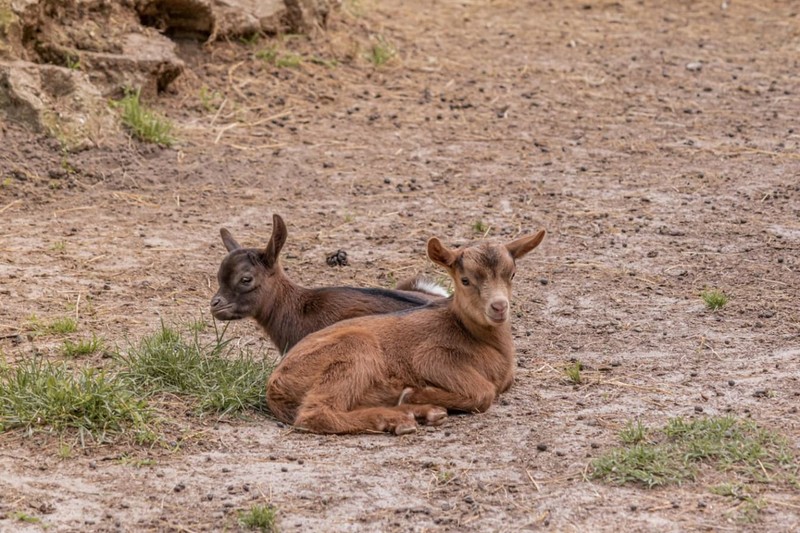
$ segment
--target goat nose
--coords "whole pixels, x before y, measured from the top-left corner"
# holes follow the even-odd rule
[[[508,302],[507,302],[503,300],[499,300],[501,301],[496,301],[491,303],[491,309],[498,313],[503,313],[507,310],[508,306]]]
[[[217,296],[215,296],[211,301],[211,307],[213,308],[219,306],[219,305],[221,301],[221,297]]]

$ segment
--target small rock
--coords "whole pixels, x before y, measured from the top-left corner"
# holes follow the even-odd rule
[[[694,409],[695,412],[698,413],[702,413],[704,409],[703,408],[702,406],[695,406]]]
[[[702,70],[703,65],[702,63],[698,61],[699,62],[691,62],[686,64],[686,69],[693,72],[698,72]]]
[[[698,508],[703,509],[707,507],[707,505],[704,501],[700,500],[702,501],[698,501],[697,506]]]
[[[174,492],[180,492],[184,490],[185,488],[185,484],[182,482],[181,482],[174,486]]]
[[[288,468],[284,466],[285,467],[281,467],[281,472],[288,472]]]
[[[762,397],[766,397],[769,395],[769,391],[765,389],[757,389],[753,394],[753,396],[758,398]]]
[[[658,253],[656,250],[652,250],[647,253],[647,257],[649,258],[653,258],[657,257]]]
[[[776,313],[772,310],[767,310],[760,312],[758,315],[759,318],[770,318],[774,316]]]
[[[540,284],[543,285],[547,285],[549,282],[550,281],[546,278],[540,278],[539,281]]]
[[[468,504],[470,504],[474,503],[474,501],[473,497],[468,495],[469,496],[464,497],[463,501]]]
[[[547,451],[548,447],[548,445],[544,443],[541,443],[537,444],[537,450],[542,452]]]
[[[735,381],[733,380],[729,380],[728,383],[729,386],[733,387],[735,385]]]

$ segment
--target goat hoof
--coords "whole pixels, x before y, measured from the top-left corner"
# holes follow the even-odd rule
[[[426,418],[426,425],[436,426],[441,425],[448,416],[447,410],[441,407],[434,407],[427,413]]]
[[[406,425],[402,424],[396,426],[394,430],[395,435],[404,435],[414,433],[418,430],[416,424],[411,425],[411,424]]]
[[[400,396],[397,404],[398,406],[404,404],[409,395],[415,390],[411,387],[407,387],[405,388],[404,388]]]

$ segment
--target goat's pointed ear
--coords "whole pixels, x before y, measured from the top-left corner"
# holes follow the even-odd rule
[[[444,246],[438,238],[434,237],[427,242],[427,253],[429,258],[434,262],[449,269],[452,268],[455,261],[456,253]]]
[[[287,238],[288,234],[287,228],[282,218],[278,214],[273,214],[273,230],[271,238],[265,250],[265,257],[267,264],[271,265],[275,263],[284,244]]]
[[[225,228],[221,228],[220,232],[222,240],[227,251],[230,252],[237,249],[241,248],[241,245],[235,240],[230,232]]]
[[[515,260],[522,257],[538,246],[542,241],[546,233],[545,230],[541,230],[534,235],[520,238],[513,241],[505,245],[507,249]]]

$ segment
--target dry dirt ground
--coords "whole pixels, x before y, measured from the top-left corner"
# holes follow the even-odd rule
[[[408,436],[319,436],[293,432],[258,414],[237,420],[177,416],[184,428],[176,447],[88,446],[65,459],[58,456],[58,438],[15,431],[0,435],[0,531],[42,528],[14,520],[16,510],[38,517],[51,531],[236,530],[236,511],[265,500],[275,505],[283,531],[584,531],[797,530],[800,526],[800,495],[781,483],[763,487],[764,507],[753,522],[742,523],[737,501],[710,493],[715,471],[682,486],[651,490],[593,482],[586,475],[591,459],[619,444],[617,433],[630,419],[661,426],[670,418],[729,414],[754,420],[800,446],[800,306],[796,300],[800,286],[800,11],[794,2],[416,1],[346,3],[324,36],[212,44],[180,43],[188,70],[169,93],[149,102],[176,123],[178,143],[170,150],[134,142],[63,154],[56,141],[27,133],[15,124],[2,124],[0,350],[10,365],[37,352],[57,360],[60,338],[29,336],[29,317],[79,316],[78,338],[94,333],[119,346],[154,331],[160,323],[205,318],[224,251],[217,232],[224,225],[245,245],[267,243],[272,212],[283,214],[291,231],[283,259],[292,277],[306,285],[390,286],[393,277],[434,269],[423,254],[427,238],[436,234],[452,244],[474,239],[481,230],[498,239],[546,227],[546,242],[521,262],[515,286],[514,327],[519,362],[516,385],[486,414],[450,418],[445,425]],[[273,43],[309,58],[312,53],[338,64],[305,61],[297,68],[276,68],[253,55]],[[377,68],[362,57],[374,33],[396,46],[398,56]],[[230,331],[258,349],[268,349],[254,322],[240,322]],[[732,297],[723,310],[709,312],[699,294],[714,286]],[[582,385],[569,384],[562,369],[574,358],[585,363]],[[350,267],[328,268],[324,257],[339,248],[349,252]],[[154,463],[146,467],[119,460],[123,452]],[[103,365],[100,356],[74,364]]]

